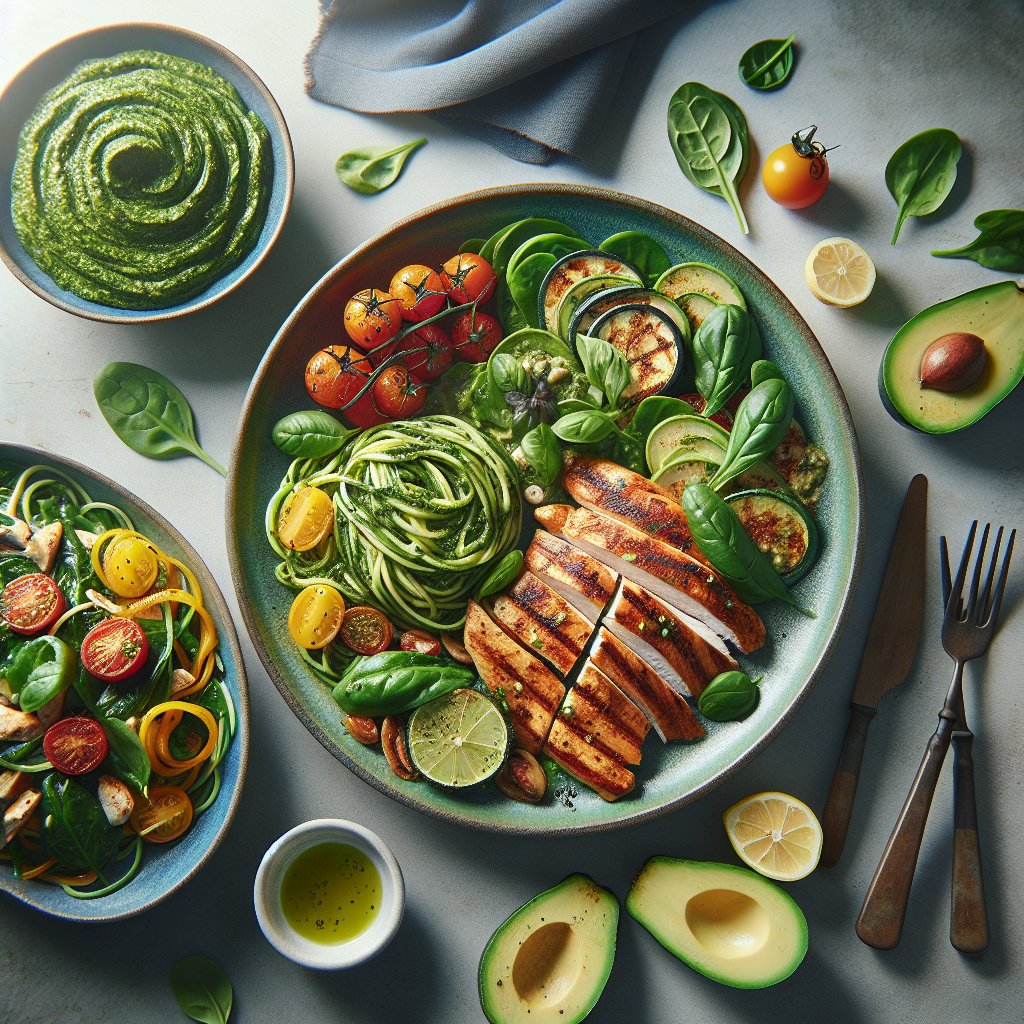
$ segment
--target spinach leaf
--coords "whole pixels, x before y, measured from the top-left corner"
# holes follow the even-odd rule
[[[360,194],[376,194],[390,187],[398,178],[409,155],[427,142],[426,136],[391,149],[384,146],[368,146],[355,149],[342,154],[336,161],[335,170],[340,181]]]
[[[190,453],[226,477],[226,469],[200,447],[196,439],[191,409],[181,391],[161,373],[141,365],[123,362],[113,362],[106,365],[94,379],[94,394],[101,413],[119,438],[131,449],[144,456],[156,459],[168,458],[179,452]]]
[[[689,82],[679,87],[670,99],[668,111],[668,129],[670,141],[678,163],[685,176],[700,188],[725,199],[734,211],[743,233],[747,235],[748,229],[736,188],[746,172],[749,161],[749,136],[746,120],[742,112],[731,99],[699,83]]]
[[[113,773],[127,783],[144,792],[147,788],[151,773],[151,763],[138,735],[122,720],[115,718],[104,718],[100,717],[99,721],[107,737],[110,748],[108,758]]]
[[[509,392],[528,392],[531,387],[530,377],[524,368],[521,362],[508,352],[496,352],[489,361],[488,370],[491,382],[491,386],[503,395]]]
[[[21,576],[35,573],[39,571],[37,564],[31,560],[22,556],[5,552],[0,552],[0,589],[13,580]]]
[[[607,400],[608,405],[612,408],[617,408],[623,392],[630,382],[631,375],[628,363],[623,353],[605,340],[582,335],[576,336],[576,348],[587,378],[595,390]]]
[[[645,449],[647,439],[653,429],[662,422],[673,417],[683,415],[695,415],[695,411],[690,404],[680,399],[656,394],[642,400],[625,430],[626,434],[637,442],[641,450]]]
[[[752,388],[765,381],[771,379],[785,379],[781,370],[774,362],[764,359],[758,359],[752,364],[750,372],[751,386]]]
[[[461,243],[459,247],[459,253],[467,253],[480,254],[482,249],[486,244],[486,240],[479,238],[471,238]]]
[[[792,421],[794,406],[793,392],[784,379],[771,378],[755,386],[744,398],[736,412],[724,460],[708,483],[713,490],[718,490],[726,483],[755,465],[772,452],[785,435]]]
[[[581,444],[598,443],[608,438],[616,429],[614,419],[606,412],[597,409],[572,412],[562,417],[551,426],[556,436],[567,443]]]
[[[906,216],[919,216],[932,213],[940,207],[950,193],[956,178],[956,168],[962,152],[961,140],[952,130],[935,127],[913,136],[896,150],[886,166],[885,177],[887,187],[900,208],[891,241],[894,246]]]
[[[562,467],[562,451],[557,437],[550,426],[542,423],[525,434],[520,443],[522,453],[533,472],[537,483],[542,487],[547,488],[558,478]]]
[[[598,246],[599,250],[610,253],[631,264],[651,286],[671,267],[671,261],[660,244],[654,239],[642,232],[630,230],[621,232],[608,237]]]
[[[101,870],[114,854],[123,831],[109,825],[97,798],[76,781],[54,772],[45,777],[42,784],[42,842],[49,855],[56,858],[62,867],[76,872],[95,871],[100,880],[107,884]]]
[[[522,550],[516,549],[507,553],[480,585],[477,596],[477,600],[481,600],[502,590],[518,577],[524,561],[524,554]]]
[[[549,253],[538,252],[517,263],[513,271],[507,275],[507,286],[517,307],[528,325],[535,328],[544,326],[539,322],[539,311],[538,302],[542,284],[548,272],[557,261],[555,256]]]
[[[506,226],[486,243],[481,255],[490,262],[495,273],[500,279],[510,268],[511,258],[524,243],[534,238],[544,235],[574,237],[575,229],[561,222],[547,218],[528,218]],[[577,248],[587,248],[586,242]],[[490,245],[490,256],[486,250]]]
[[[714,308],[705,318],[695,333],[692,344],[695,364],[695,385],[707,403],[702,415],[709,417],[720,410],[734,393],[745,383],[752,361],[759,353],[759,346],[753,341],[749,314],[737,305],[723,304]]]
[[[932,256],[970,259],[989,269],[1014,273],[1024,273],[1024,210],[1012,209],[1003,209],[983,213],[975,219],[974,226],[980,233],[978,238],[960,248],[932,251]]]
[[[34,638],[25,643],[7,670],[7,679],[13,692],[19,693],[20,709],[26,712],[35,712],[67,689],[73,682],[76,670],[76,659],[70,647],[56,637],[47,635]]]
[[[495,300],[499,319],[506,330],[506,335],[511,334],[524,328],[530,327],[512,296],[507,282],[504,277],[499,275],[495,292]]]
[[[185,957],[177,962],[171,971],[171,987],[177,1005],[189,1018],[202,1024],[227,1024],[233,1006],[233,990],[230,982],[220,967],[209,958],[197,954]]]
[[[272,431],[272,439],[275,445],[284,452],[294,457],[315,458],[326,456],[339,450],[353,431],[346,429],[331,415],[321,410],[302,410],[287,415],[277,422]]]
[[[753,45],[744,52],[739,63],[739,74],[744,83],[752,88],[762,91],[770,91],[781,87],[790,77],[794,63],[794,53],[793,44],[796,35],[791,35],[784,39],[767,39]]]

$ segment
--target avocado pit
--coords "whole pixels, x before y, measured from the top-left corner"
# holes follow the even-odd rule
[[[977,382],[984,371],[988,357],[983,339],[972,333],[952,332],[935,339],[925,350],[922,356],[918,380],[921,387],[951,393],[962,392]]]

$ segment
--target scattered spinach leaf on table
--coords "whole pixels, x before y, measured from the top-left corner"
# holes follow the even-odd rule
[[[94,379],[94,392],[98,407],[111,428],[126,445],[139,454],[154,459],[168,458],[179,452],[192,454],[225,477],[226,469],[202,449],[197,442],[191,409],[184,395],[169,379],[157,371],[138,364],[123,362],[113,362],[106,365]]]
[[[391,149],[384,146],[367,146],[351,150],[341,155],[336,162],[335,171],[340,181],[360,194],[376,194],[390,187],[398,178],[409,155],[428,141],[425,136]]]
[[[894,246],[906,217],[926,215],[936,211],[948,196],[955,182],[957,165],[962,153],[962,144],[955,132],[944,128],[933,128],[915,135],[899,146],[888,162],[885,172],[886,186],[900,208],[891,241]]]
[[[202,955],[196,954],[185,957],[176,963],[171,973],[171,984],[173,995],[179,1007],[187,1016],[201,1024],[227,1024],[233,1004],[233,990],[230,982],[221,968],[212,960]]]
[[[321,410],[302,410],[287,415],[277,422],[272,431],[272,440],[279,449],[293,457],[308,458],[322,457],[338,451],[353,432],[342,425],[331,415]]]
[[[932,251],[932,255],[937,257],[970,259],[989,269],[1024,274],[1024,209],[1002,209],[982,213],[974,220],[974,226],[980,233],[978,238],[959,248]]]
[[[779,88],[790,78],[794,64],[794,52],[793,43],[796,38],[794,34],[784,39],[767,39],[753,45],[744,52],[739,63],[739,74],[744,83],[752,88],[762,91],[769,91]]]

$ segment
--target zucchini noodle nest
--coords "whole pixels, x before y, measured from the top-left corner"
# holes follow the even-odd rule
[[[517,470],[506,452],[469,423],[451,416],[434,416],[374,426],[351,437],[333,456],[295,461],[269,505],[266,520],[268,540],[283,560],[275,570],[279,580],[294,591],[321,582],[337,587],[350,602],[376,606],[402,627],[454,630],[464,623],[467,600],[496,564],[518,543],[522,517]],[[278,514],[291,493],[312,485],[332,495],[335,512],[334,532],[314,550],[299,552],[284,547],[277,537]]]

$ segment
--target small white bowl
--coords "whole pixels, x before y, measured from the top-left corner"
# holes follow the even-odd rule
[[[316,819],[299,825],[284,834],[265,853],[255,878],[254,902],[258,923],[266,938],[282,955],[303,966],[321,970],[344,969],[359,965],[375,956],[389,944],[399,927],[404,913],[405,897],[403,877],[398,862],[378,835],[356,822],[339,819]],[[298,934],[286,921],[281,904],[280,892],[286,870],[299,854],[316,845],[328,842],[346,843],[365,853],[377,869],[382,883],[381,908],[368,928],[350,940],[335,944],[317,944]]]

